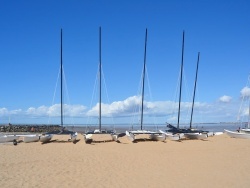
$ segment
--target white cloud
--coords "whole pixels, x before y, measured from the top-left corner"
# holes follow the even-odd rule
[[[15,109],[17,110],[13,110],[9,111],[9,114],[12,115],[19,115],[23,113],[22,109]]]
[[[60,104],[56,104],[49,107],[43,106],[37,107],[39,108],[30,107],[26,112],[27,115],[32,116],[42,116],[59,117],[61,114],[61,106]],[[86,107],[81,105],[69,105],[65,104],[63,107],[63,112],[65,116],[71,116],[75,117],[79,116],[83,116],[83,115],[85,111]]]
[[[219,100],[220,102],[227,103],[231,102],[232,98],[232,97],[224,95],[225,96],[220,97]]]
[[[250,88],[249,87],[245,87],[239,92],[241,93],[241,97],[244,97],[242,98],[246,97],[250,97]]]
[[[10,114],[9,113],[7,108],[0,108],[0,114],[1,116],[6,115]]]
[[[26,112],[27,115],[38,116],[44,116],[48,115],[48,107],[44,106],[41,106],[37,108],[32,107],[28,108],[28,110]]]
[[[141,98],[138,96],[133,96],[128,98],[123,101],[117,101],[110,104],[111,105],[102,103],[102,116],[110,117],[113,116],[124,116],[131,115],[131,113],[135,111],[136,106],[138,106],[141,102]],[[99,103],[97,103],[94,107],[87,112],[87,116],[98,116],[99,112]]]
[[[224,103],[207,103],[195,102],[194,107],[194,117],[193,115],[194,122],[209,122],[232,121],[236,120],[237,112],[238,114],[239,104],[233,103],[225,103],[231,101],[231,97],[227,96],[224,96],[219,99]],[[141,98],[140,96],[131,96],[124,100],[120,101],[116,101],[109,104],[102,104],[102,117],[109,117],[118,118],[114,121],[119,121],[123,123],[130,123],[134,116],[140,118]],[[31,119],[40,119],[44,122],[47,122],[48,117],[56,118],[60,117],[61,108],[60,104],[56,104],[51,106],[47,106],[31,107],[26,110],[19,109],[15,110],[9,110],[6,108],[0,108],[0,114],[2,118],[7,120],[9,115],[14,120],[18,122],[18,119],[25,119],[27,122]],[[178,111],[178,102],[172,101],[144,101],[144,109],[145,119],[148,123],[152,118],[159,119],[156,121],[162,123],[167,122],[171,122],[176,123],[177,119]],[[97,103],[94,107],[88,110],[85,106],[81,105],[64,105],[64,117],[70,116],[71,118],[75,118],[82,117],[78,119],[79,123],[86,123],[87,117],[98,117],[99,111],[99,104]],[[181,102],[181,114],[180,121],[187,123],[190,119],[192,102]]]
[[[65,104],[64,107],[64,114],[69,116],[76,117],[80,117],[84,116],[86,112],[85,111],[87,108],[85,106],[81,105],[69,105]]]

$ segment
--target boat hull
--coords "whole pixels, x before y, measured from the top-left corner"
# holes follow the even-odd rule
[[[19,139],[19,136],[13,135],[3,135],[1,136],[0,137],[0,143],[9,142],[13,142],[15,140]]]
[[[46,135],[41,135],[39,141],[43,143],[47,143],[48,142],[52,139],[53,135],[49,134],[44,134]]]
[[[182,133],[174,134],[169,132],[165,132],[165,131],[160,130],[158,131],[166,135],[166,139],[174,141],[177,141],[183,138],[184,138],[184,134]]]
[[[132,142],[134,142],[135,138],[135,136],[131,133],[128,131],[126,131],[126,135],[128,139]]]
[[[39,141],[39,135],[25,135],[24,137],[23,135],[23,140],[22,138],[23,142],[27,143],[31,142],[35,142]]]
[[[224,129],[225,133],[231,137],[234,138],[249,139],[250,139],[250,134],[241,132],[237,132],[231,131]]]
[[[240,132],[250,134],[250,129],[248,128],[245,129],[245,128],[241,129],[240,128]]]
[[[125,133],[127,137],[131,142],[135,142],[137,140],[146,140],[159,141],[163,141],[163,143],[166,139],[166,135],[161,133],[151,131],[143,130],[138,130],[134,131],[126,131]]]
[[[118,142],[119,135],[112,132],[111,133],[105,132],[93,132],[89,133],[83,134],[83,138],[84,136],[85,143],[89,144],[93,142],[109,142],[114,141]]]
[[[70,135],[71,136],[70,141],[72,141],[74,144],[76,142],[78,133],[76,132]]]
[[[184,136],[188,139],[196,139],[200,140],[208,138],[208,134],[206,133],[185,133]]]
[[[151,140],[155,141],[159,141],[164,142],[166,139],[166,135],[164,134],[151,134],[150,137]]]

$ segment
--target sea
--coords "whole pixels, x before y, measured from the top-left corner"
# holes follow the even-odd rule
[[[230,130],[234,131],[239,129],[240,126],[242,128],[247,126],[247,123],[231,122],[233,123],[226,123],[222,122],[224,123],[205,123],[193,124],[191,128],[198,129],[214,132],[224,132],[224,129]],[[105,125],[102,125],[102,130],[114,130],[119,133],[124,132],[127,130],[139,130],[141,126],[137,125],[136,125],[116,124],[118,125],[103,124]],[[82,124],[80,125],[65,125],[66,128],[71,131],[75,131],[79,133],[83,133],[87,131],[92,131],[96,129],[98,129],[98,125],[86,125]],[[160,129],[161,130],[166,130],[168,129],[166,125],[167,124],[158,124],[154,125],[146,124],[147,125],[143,125],[143,129],[147,130],[156,131]],[[179,128],[189,128],[189,124],[180,124]],[[176,126],[175,124],[172,125]]]

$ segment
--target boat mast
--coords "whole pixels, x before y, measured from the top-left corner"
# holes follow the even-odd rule
[[[192,123],[193,111],[195,98],[196,90],[196,86],[198,73],[199,63],[200,52],[198,52],[197,66],[196,69],[195,83],[194,87],[193,96],[192,106],[191,113],[190,126],[190,130],[192,127]]]
[[[101,131],[101,77],[102,79],[101,74],[102,71],[101,70],[102,65],[101,60],[101,27],[99,27],[99,131]]]
[[[184,41],[185,31],[183,31],[182,47],[182,53],[181,68],[181,72],[180,83],[179,98],[179,102],[178,117],[177,127],[179,130],[180,115],[180,109],[181,101],[182,87],[182,80],[183,68],[184,54]]]
[[[62,28],[61,30],[61,62],[60,66],[61,64],[60,68],[60,72],[61,74],[60,73],[61,77],[61,125],[63,128],[63,68],[62,53]]]
[[[144,61],[143,72],[143,76],[142,80],[143,78],[142,82],[143,80],[142,85],[142,101],[141,105],[142,103],[141,110],[141,129],[142,131],[143,121],[143,109],[144,97],[144,93],[145,77],[146,61],[146,56],[147,40],[147,27],[146,29],[145,40],[145,44],[144,57]]]

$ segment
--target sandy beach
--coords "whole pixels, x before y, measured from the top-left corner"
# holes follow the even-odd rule
[[[15,147],[12,143],[0,144],[0,184],[2,188],[17,187],[125,187],[219,187],[250,187],[249,177],[250,167],[250,142],[246,139],[233,139],[224,134],[219,136],[210,137],[206,140],[186,140],[179,142],[172,141],[162,142],[145,142],[131,143],[126,137],[120,138],[121,143],[112,142],[85,144],[82,135],[78,136],[79,141],[75,144],[67,142],[68,136],[54,136],[52,142],[45,144],[39,142],[29,143],[20,143]]]

